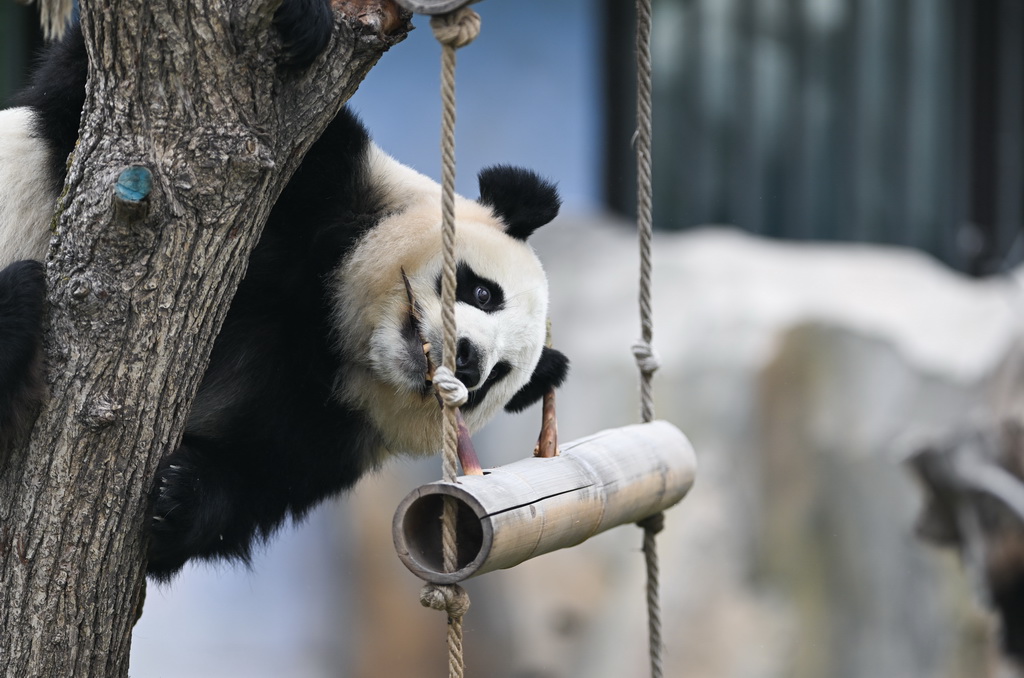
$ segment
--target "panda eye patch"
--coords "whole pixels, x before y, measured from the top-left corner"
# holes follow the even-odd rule
[[[501,286],[496,282],[479,275],[465,262],[460,262],[457,267],[456,275],[457,283],[456,295],[457,301],[468,304],[487,313],[494,313],[504,308],[504,292]],[[438,275],[435,287],[439,297],[441,292],[441,276]]]

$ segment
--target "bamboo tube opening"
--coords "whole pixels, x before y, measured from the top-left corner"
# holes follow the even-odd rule
[[[445,493],[424,494],[412,500],[407,507],[402,518],[401,531],[409,557],[423,567],[435,572],[443,572],[442,525],[443,506],[446,499],[456,503],[457,563],[456,574],[472,565],[484,550],[485,534],[480,518],[471,505],[462,498]]]

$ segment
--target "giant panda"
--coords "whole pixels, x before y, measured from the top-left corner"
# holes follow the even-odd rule
[[[435,182],[394,160],[370,141],[367,131],[353,113],[343,108],[312,148],[276,202],[217,338],[179,446],[162,460],[153,489],[148,564],[149,575],[166,581],[192,558],[249,560],[254,544],[266,539],[288,517],[299,519],[319,502],[352,486],[362,475],[397,453],[428,454],[440,449],[440,409],[425,381],[424,337],[430,344],[431,361],[441,365],[440,276],[440,188]],[[457,376],[470,392],[463,416],[473,432],[500,410],[520,411],[563,382],[569,365],[565,355],[545,345],[548,297],[545,273],[527,238],[555,217],[561,204],[555,187],[531,171],[498,165],[479,173],[480,200],[457,199]],[[0,447],[23,432],[43,393],[40,344],[45,295],[43,269],[52,211],[76,137],[84,96],[86,57],[81,31],[73,27],[66,39],[48,49],[27,88],[0,117]],[[323,47],[325,37],[309,7],[327,7],[323,0],[285,0],[276,23],[287,49],[281,67],[300,67]],[[407,275],[419,313],[411,314],[402,273]]]

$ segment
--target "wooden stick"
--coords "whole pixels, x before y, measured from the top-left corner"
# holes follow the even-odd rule
[[[532,557],[577,544],[598,533],[618,525],[631,524],[673,506],[685,496],[695,480],[696,458],[688,439],[675,427],[661,420],[605,431],[564,445],[560,456],[549,458],[532,457],[487,471],[483,476],[459,478],[457,483],[436,482],[417,488],[400,503],[393,521],[393,537],[400,560],[417,576],[431,583],[448,584],[497,569],[511,567]],[[456,536],[459,550],[456,570],[446,573],[443,563],[439,517],[445,497],[453,497],[459,504]]]
[[[555,390],[551,389],[543,396],[542,415],[542,426],[539,434],[538,441],[533,453],[535,457],[548,458],[559,455],[557,422],[555,404]]]
[[[549,458],[559,455],[556,411],[555,404],[555,389],[551,388],[544,396],[542,407],[542,424],[537,443],[533,453],[535,457]],[[551,348],[553,343],[552,338],[552,324],[549,316],[546,322],[546,347]]]

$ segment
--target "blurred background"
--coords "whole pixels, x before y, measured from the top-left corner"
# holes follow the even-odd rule
[[[664,365],[655,377],[656,413],[686,431],[699,454],[698,482],[688,498],[670,512],[660,538],[667,675],[692,678],[971,678],[1016,676],[1000,648],[1000,621],[988,608],[993,582],[1024,581],[1024,536],[1001,505],[988,505],[973,539],[953,524],[944,541],[968,545],[969,559],[920,539],[927,494],[905,464],[922,449],[952,457],[965,447],[1013,472],[1024,451],[991,440],[1001,424],[1024,415],[1024,7],[1020,0],[654,0],[655,344]],[[563,440],[638,421],[637,383],[630,346],[639,334],[633,211],[634,18],[629,0],[492,0],[477,5],[484,27],[476,42],[459,52],[458,190],[476,196],[475,173],[494,162],[528,166],[557,181],[566,204],[560,217],[532,240],[549,272],[555,344],[573,358],[573,372],[557,401]],[[440,460],[401,460],[273,540],[248,569],[194,566],[170,586],[152,587],[134,638],[132,674],[140,677],[445,676],[444,619],[418,605],[419,582],[397,561],[389,534],[394,507],[411,488],[440,476]],[[582,545],[468,582],[474,604],[466,620],[467,674],[503,678],[596,678],[647,675],[641,532],[622,526]],[[382,58],[351,101],[383,149],[430,176],[439,177],[439,49],[425,20],[411,36]],[[3,1],[0,5],[0,96],[14,91],[40,44],[34,9]],[[475,438],[485,467],[530,455],[541,416],[534,411],[498,419]]]

